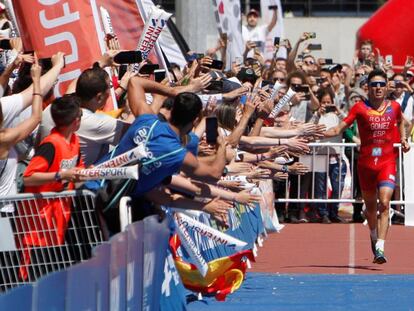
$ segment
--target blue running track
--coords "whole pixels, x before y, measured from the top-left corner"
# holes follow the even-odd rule
[[[240,289],[227,297],[226,302],[218,302],[213,298],[205,298],[201,301],[192,302],[187,306],[189,311],[220,310],[237,311],[304,310],[310,311],[333,310],[362,310],[366,311],[375,310],[414,310],[414,275],[325,275],[293,274],[289,275],[254,273],[247,273],[247,278]]]

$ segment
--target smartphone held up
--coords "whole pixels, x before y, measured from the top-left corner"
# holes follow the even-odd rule
[[[142,55],[140,51],[124,51],[120,52],[114,56],[114,62],[118,64],[131,64],[140,63],[142,60]]]
[[[217,117],[210,117],[206,118],[206,139],[207,143],[211,145],[215,145],[217,143],[218,131],[218,122]]]

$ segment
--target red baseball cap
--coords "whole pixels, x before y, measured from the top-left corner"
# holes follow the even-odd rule
[[[256,15],[258,18],[260,16],[259,12],[257,10],[253,9],[251,9],[247,14],[247,16],[252,15]]]

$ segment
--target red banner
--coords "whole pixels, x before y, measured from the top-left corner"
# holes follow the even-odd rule
[[[40,58],[46,58],[60,51],[65,53],[66,66],[59,77],[60,85],[58,89],[60,92],[55,94],[63,93],[68,83],[79,75],[81,71],[91,66],[93,62],[99,58],[103,51],[103,46],[99,44],[97,29],[96,25],[99,20],[99,16],[90,1],[67,0],[63,2],[58,0],[47,0],[31,1],[29,6],[26,0],[14,0],[13,4],[19,29],[21,33],[25,50],[35,50]]]
[[[359,30],[357,35],[358,47],[363,40],[370,40],[374,43],[374,47],[379,48],[382,56],[389,55],[393,55],[393,64],[399,66],[403,66],[407,56],[414,56],[414,44],[411,38],[414,28],[414,1],[400,0],[390,0],[381,7]]]
[[[85,69],[89,68],[103,53],[106,49],[105,40],[100,12],[100,6],[104,7],[109,13],[115,34],[117,35],[122,49],[129,50],[135,50],[144,26],[140,13],[135,0],[123,0],[119,1],[103,0],[67,0],[63,1],[57,0],[47,0],[31,1],[29,6],[26,0],[14,0],[13,6],[19,29],[21,33],[25,50],[35,50],[40,58],[49,57],[59,51],[65,52],[66,66],[59,77],[59,84],[55,91],[56,96],[63,94],[68,84],[74,79]],[[152,55],[151,60],[156,63],[156,58]]]
[[[98,8],[103,7],[108,11],[114,33],[117,35],[122,50],[136,50],[140,39],[141,33],[144,31],[145,23],[142,18],[138,7],[135,0],[124,0],[120,1],[106,0],[96,0]],[[157,58],[153,50],[149,58],[152,63],[157,63]]]

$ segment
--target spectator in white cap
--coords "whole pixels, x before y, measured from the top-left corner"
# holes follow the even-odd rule
[[[248,57],[252,57],[254,52],[250,50],[257,48],[262,54],[264,51],[265,43],[267,34],[273,29],[277,22],[277,7],[275,6],[273,13],[272,19],[268,25],[258,25],[259,17],[259,13],[256,9],[251,9],[247,14],[246,19],[248,24],[242,26],[242,34],[243,40],[246,46],[246,52],[248,52]]]

